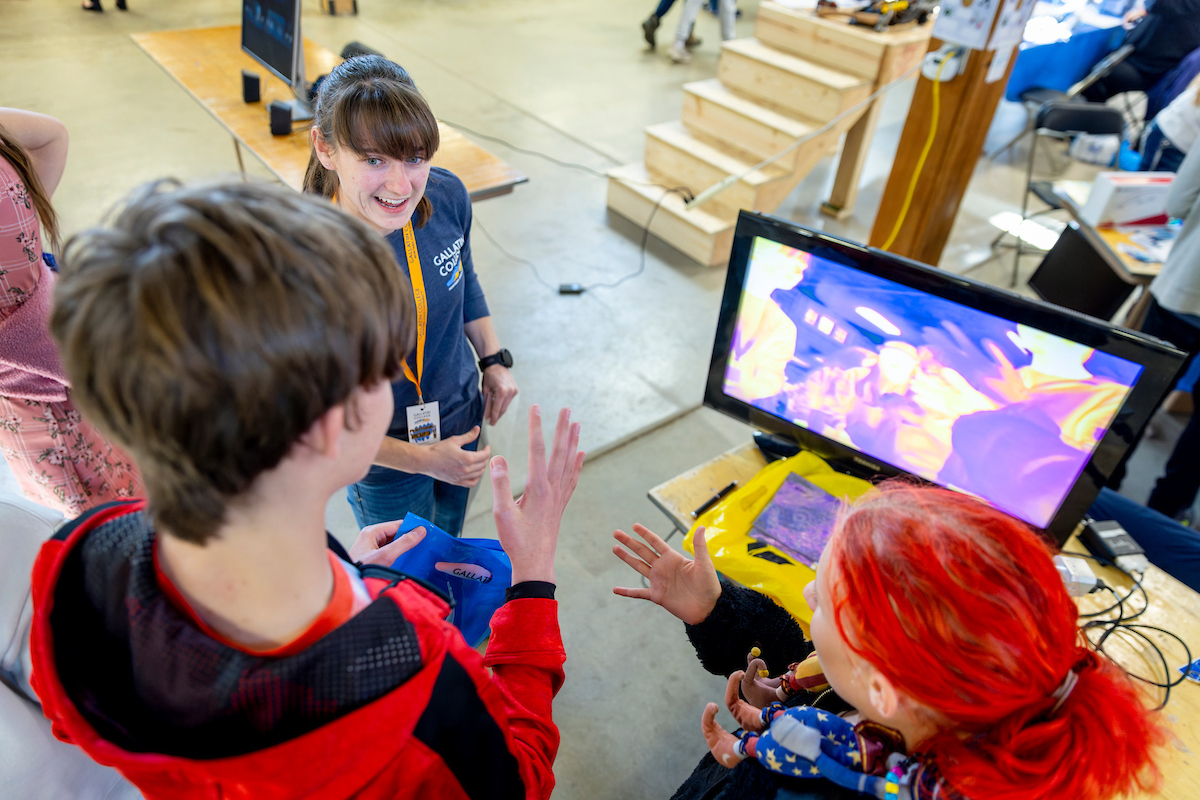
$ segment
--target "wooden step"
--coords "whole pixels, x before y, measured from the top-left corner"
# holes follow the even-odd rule
[[[755,29],[755,37],[764,44],[813,62],[874,81],[886,48],[884,36],[865,26],[850,25],[841,21],[825,20],[808,11],[792,9],[764,0],[759,7]]]
[[[809,61],[770,47],[753,38],[724,41],[717,75],[727,88],[752,98],[787,114],[802,116],[820,123],[826,122],[871,94],[873,81]]]
[[[756,18],[755,37],[766,45],[803,58],[812,62],[875,81],[880,72],[886,49],[892,47],[891,58],[912,59],[897,52],[896,45],[913,48],[918,58],[925,53],[930,33],[929,25],[895,32],[879,33],[866,26],[850,25],[838,18],[827,19],[816,16],[813,11],[790,8],[765,0],[759,4]]]
[[[739,152],[754,164],[777,154],[820,125],[816,123],[782,114],[732,92],[718,79],[713,79],[685,84],[682,122],[691,134],[702,141]],[[835,146],[840,131],[833,130],[814,138],[777,162],[782,169],[793,173],[804,160],[805,149],[817,149],[823,153]]]
[[[756,163],[718,148],[691,135],[680,120],[647,126],[644,163],[650,174],[672,186],[684,186],[697,194],[731,175],[744,173]],[[733,221],[740,209],[771,211],[786,197],[786,190],[781,195],[781,182],[791,174],[789,170],[773,164],[763,170],[750,172],[708,203],[710,214]]]
[[[608,208],[643,228],[650,219],[650,232],[684,254],[703,265],[718,266],[728,262],[736,222],[717,218],[703,208],[686,210],[683,199],[674,193],[665,194],[660,187],[644,185],[652,179],[642,163],[620,166],[609,171],[607,202]]]

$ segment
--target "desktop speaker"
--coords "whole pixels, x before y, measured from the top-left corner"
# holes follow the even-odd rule
[[[285,136],[290,134],[292,130],[292,112],[289,105],[280,101],[274,101],[269,105],[270,119],[270,129],[273,136]]]
[[[260,76],[256,73],[244,69],[241,71],[242,79],[243,99],[245,103],[252,103],[261,101],[260,88]]]

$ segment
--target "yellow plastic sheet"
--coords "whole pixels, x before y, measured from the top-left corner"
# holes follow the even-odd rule
[[[848,501],[856,499],[869,489],[871,484],[865,480],[836,472],[824,461],[812,453],[802,452],[795,456],[768,464],[751,479],[698,518],[683,542],[684,549],[694,554],[693,538],[697,527],[705,526],[708,549],[716,568],[723,575],[745,586],[770,597],[796,618],[807,634],[811,613],[802,595],[803,589],[816,575],[811,566],[798,562],[772,546],[763,546],[748,535],[755,519],[767,505],[790,473],[796,473],[833,495]]]

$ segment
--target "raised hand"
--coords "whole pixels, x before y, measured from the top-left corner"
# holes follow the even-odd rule
[[[570,409],[563,409],[559,412],[551,454],[547,462],[539,405],[533,405],[529,413],[529,472],[524,493],[517,501],[512,498],[508,468],[505,458],[498,456],[491,460],[491,475],[494,497],[493,512],[501,545],[510,558],[513,566],[513,585],[529,580],[555,583],[554,558],[562,515],[577,484],[585,454],[578,451],[580,424],[570,422]]]
[[[365,564],[377,564],[389,567],[399,556],[418,545],[426,537],[426,528],[418,527],[400,536],[394,536],[402,521],[397,520],[364,527],[348,551],[354,562]]]
[[[640,524],[635,524],[632,529],[644,540],[644,544],[619,529],[613,535],[627,550],[617,545],[612,546],[614,554],[649,581],[649,588],[613,588],[616,595],[648,600],[661,606],[685,623],[694,625],[704,621],[712,611],[721,593],[720,582],[708,552],[704,527],[697,528],[693,540],[696,558],[690,559],[672,548],[660,537]]]

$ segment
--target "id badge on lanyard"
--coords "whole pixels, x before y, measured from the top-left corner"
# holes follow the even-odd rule
[[[427,300],[415,237],[410,219],[403,229],[406,257],[410,274],[417,314],[416,375],[405,360],[402,364],[404,373],[417,389],[419,404],[406,407],[409,441],[414,444],[432,444],[440,441],[440,411],[438,401],[424,402],[421,383],[428,316]]]

